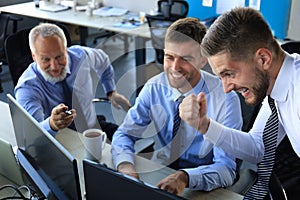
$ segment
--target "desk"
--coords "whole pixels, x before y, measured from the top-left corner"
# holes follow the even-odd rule
[[[85,149],[82,140],[82,134],[79,133],[67,128],[62,130],[56,135],[56,139],[78,160],[79,170],[79,174],[81,185],[81,190],[84,191],[84,181],[83,176],[82,161],[84,157],[85,153]],[[155,185],[162,179],[170,174],[174,172],[174,170],[163,166],[141,157],[136,156],[136,168],[142,180],[153,185]],[[196,200],[199,199],[208,199],[215,200],[222,199],[239,200],[244,198],[241,195],[222,188],[210,192],[196,191],[192,191],[186,188],[182,196],[188,199]],[[0,113],[1,111],[0,120],[2,122],[8,122],[6,123],[0,123],[0,137],[5,138],[10,138],[15,144],[15,139],[11,117],[9,109],[8,104],[0,101]],[[103,154],[102,162],[106,163],[109,167],[113,168],[112,158],[110,151],[110,145],[106,144]],[[0,183],[9,183],[7,180],[0,177]]]
[[[84,159],[85,150],[83,143],[82,134],[81,134],[70,129],[63,129],[56,135],[56,139],[78,160],[79,168],[79,174],[82,190],[84,186],[82,163],[82,159]],[[162,179],[175,171],[173,169],[163,166],[141,157],[136,156],[136,169],[139,174],[142,181],[155,185]],[[194,191],[187,189],[183,192],[182,196],[188,199],[196,200],[197,199],[208,199],[213,200],[222,199],[229,199],[234,200],[243,199],[243,196],[225,189],[221,188],[210,192],[198,191]],[[110,145],[106,144],[101,161],[108,165],[109,167],[113,168],[112,158],[110,151]]]
[[[0,123],[0,137],[8,142],[13,146],[16,146],[16,140],[13,125],[9,108],[9,106],[6,102],[0,101]]]
[[[136,67],[146,63],[146,55],[145,45],[146,41],[150,39],[151,35],[149,29],[148,24],[144,24],[136,28],[127,28],[117,27],[113,25],[117,23],[121,22],[123,17],[113,17],[87,16],[85,12],[75,12],[70,9],[65,11],[57,12],[51,12],[43,11],[38,8],[36,8],[34,2],[23,3],[7,6],[0,7],[0,12],[13,14],[36,18],[47,21],[59,22],[68,24],[77,25],[81,27],[81,34],[80,36],[82,45],[85,44],[85,39],[87,35],[87,27],[106,30],[120,33],[135,36],[135,51]],[[144,84],[145,78],[143,74],[137,70],[136,81],[138,86]]]

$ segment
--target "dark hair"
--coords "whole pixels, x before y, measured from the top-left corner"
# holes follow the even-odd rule
[[[222,53],[229,53],[232,59],[237,60],[243,60],[248,61],[252,59],[255,52],[260,48],[268,48],[272,53],[275,58],[278,55],[280,47],[273,35],[271,30],[268,24],[260,13],[256,10],[252,8],[241,7],[237,7],[228,12],[221,15],[212,25],[207,32],[205,36],[202,41],[201,46],[202,55],[207,57]]]
[[[170,42],[186,42],[191,40],[191,39],[201,44],[201,42],[203,38],[206,33],[206,27],[202,24],[200,22],[197,18],[183,18],[174,22],[168,29],[166,33],[165,40],[165,41]]]

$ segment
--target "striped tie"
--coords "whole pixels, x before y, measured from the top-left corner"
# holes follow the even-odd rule
[[[181,96],[176,100],[175,105],[176,103],[176,108],[173,121],[172,140],[171,148],[171,152],[170,159],[172,163],[169,166],[169,167],[177,170],[179,167],[180,149],[180,136],[175,137],[180,126],[181,120],[180,116],[179,115],[179,106],[182,101],[184,98],[184,96]]]
[[[262,160],[258,165],[257,171],[258,177],[257,181],[250,189],[246,194],[244,198],[244,199],[248,200],[259,199],[264,199],[267,194],[268,194],[269,188],[269,182],[271,174],[272,174],[273,166],[275,162],[275,153],[277,141],[278,123],[278,117],[274,101],[269,95],[268,97],[268,101],[272,112],[265,126],[265,128],[263,134],[263,141],[265,149],[264,156]]]
[[[174,138],[179,128],[181,121],[181,119],[179,115],[179,106],[182,101],[184,97],[185,96],[181,96],[176,100],[175,104],[176,102],[176,109],[173,122],[173,125],[172,138]]]

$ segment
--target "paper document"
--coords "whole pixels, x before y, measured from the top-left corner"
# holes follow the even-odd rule
[[[94,16],[95,15],[102,16],[120,16],[125,15],[128,11],[127,9],[112,7],[102,7],[100,8],[99,8],[93,11]]]

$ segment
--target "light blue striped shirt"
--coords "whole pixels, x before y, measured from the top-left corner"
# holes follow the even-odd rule
[[[126,161],[134,164],[134,142],[140,138],[144,137],[144,131],[152,124],[155,128],[152,134],[157,136],[160,142],[161,148],[155,151],[164,152],[165,158],[167,163],[170,156],[170,144],[172,140],[172,136],[173,120],[176,107],[175,104],[176,99],[181,95],[178,91],[171,87],[164,72],[149,80],[145,85],[138,96],[134,105],[129,111],[121,125],[113,136],[112,149],[113,161],[116,168],[122,162]],[[207,145],[210,149],[201,149],[208,141],[204,140],[203,135],[187,124],[182,121],[178,132],[181,136],[181,145],[180,149],[183,153],[180,158],[179,167],[188,173],[189,177],[189,188],[208,191],[216,188],[230,186],[233,182],[236,176],[235,172],[236,168],[235,158],[225,153],[220,148],[214,147],[211,151],[211,146]],[[201,71],[201,79],[195,87],[184,96],[186,96],[192,93],[197,94],[205,91],[208,104],[208,116],[226,126],[238,129],[242,128],[242,120],[240,104],[238,96],[235,92],[225,94],[222,87],[221,81],[216,77],[204,71]],[[202,157],[198,156],[206,152]]]

